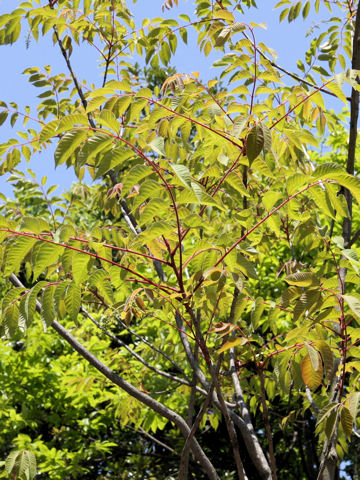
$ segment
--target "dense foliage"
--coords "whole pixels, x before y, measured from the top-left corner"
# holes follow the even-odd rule
[[[4,201],[0,218],[1,260],[4,279],[1,309],[1,333],[4,338],[0,361],[3,403],[1,451],[6,458],[4,477],[33,479],[38,468],[38,478],[144,478],[338,479],[341,461],[356,479],[360,364],[359,333],[360,309],[358,240],[359,220],[360,182],[355,169],[360,63],[360,5],[354,1],[279,1],[280,21],[301,21],[298,17],[330,15],[315,31],[296,75],[277,65],[275,51],[255,39],[260,25],[242,22],[244,9],[250,19],[256,1],[194,0],[194,18],[144,20],[139,28],[124,1],[54,0],[41,7],[32,0],[0,18],[0,44],[14,44],[26,24],[32,38],[51,37],[65,63],[66,73],[53,75],[50,67],[30,66],[24,73],[40,92],[36,112],[19,112],[16,104],[1,104],[0,122],[24,123],[20,136],[1,145],[1,173],[13,172],[16,199]],[[54,163],[73,168],[81,183],[62,196],[53,196],[53,187],[45,187],[46,179],[29,181],[15,169],[19,162],[47,149],[54,145]],[[188,29],[195,29],[201,55],[216,51],[220,78],[204,83],[197,72],[176,73],[167,68],[180,40],[186,44]],[[72,50],[94,48],[99,52],[103,74],[102,86],[86,85],[86,72],[75,72],[71,63]],[[334,96],[345,104],[344,112],[336,116],[326,105]],[[132,56],[140,55],[148,66],[143,77]],[[96,182],[92,187],[82,182],[86,170]],[[167,0],[163,7],[170,10],[181,1]]]

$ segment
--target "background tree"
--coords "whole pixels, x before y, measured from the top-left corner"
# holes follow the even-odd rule
[[[7,281],[2,302],[2,334],[15,343],[39,315],[44,327],[52,327],[74,352],[60,360],[73,366],[75,351],[92,366],[67,384],[69,396],[75,384],[85,391],[82,406],[89,417],[107,400],[135,430],[134,441],[139,445],[139,431],[152,436],[150,445],[168,442],[180,459],[169,465],[164,476],[181,478],[290,478],[337,478],[342,458],[350,461],[349,468],[356,475],[356,459],[347,453],[351,439],[357,432],[359,357],[357,320],[360,316],[358,256],[355,245],[359,229],[353,198],[360,200],[360,181],[354,174],[357,130],[360,14],[356,2],[324,2],[332,14],[323,32],[313,37],[299,75],[288,72],[275,63],[273,50],[255,39],[258,25],[242,23],[243,8],[254,8],[254,2],[195,1],[195,19],[182,15],[179,20],[146,20],[138,30],[125,2],[53,1],[43,8],[28,2],[1,19],[0,42],[7,44],[17,41],[24,20],[35,39],[51,31],[69,74],[52,75],[50,67],[26,69],[30,82],[42,89],[36,119],[24,111],[23,144],[13,139],[2,145],[2,172],[12,171],[21,159],[55,144],[55,165],[72,166],[81,181],[87,170],[99,184],[91,189],[82,184],[61,198],[51,198],[51,188],[43,194],[45,200],[20,181],[17,194],[26,196],[26,208],[16,208],[16,201],[6,202],[1,220],[2,268]],[[196,73],[170,74],[161,87],[145,85],[125,55],[137,53],[156,71],[160,63],[167,67],[180,37],[186,44],[188,28],[196,29],[200,50],[207,56],[214,48],[225,55],[214,63],[221,69],[222,88],[216,88],[217,80],[203,84]],[[64,455],[62,475],[96,475],[92,478],[120,478],[122,466],[115,458],[123,433],[111,431],[111,438],[97,425],[94,442]],[[14,476],[34,476],[34,462],[24,450],[29,444],[53,477],[50,444],[54,440],[66,450],[67,440],[75,447],[83,442],[80,432],[47,440],[35,415],[33,430],[15,442],[21,450],[10,455],[4,467]],[[102,58],[103,80],[101,88],[88,87],[71,65],[71,53],[81,43],[81,48],[95,47]],[[279,1],[280,19],[292,21],[320,9],[320,1],[293,2]],[[325,100],[334,95],[350,107],[349,141],[345,143],[347,112],[338,117],[326,108]],[[158,469],[136,459],[137,475],[160,475]],[[203,432],[209,431],[219,439],[219,451],[213,451]],[[83,463],[93,450],[99,451],[98,468]],[[342,91],[345,80],[352,87],[350,98]],[[3,103],[2,122],[11,110]],[[12,111],[11,124],[16,122],[21,112]],[[224,454],[228,459],[226,467],[219,461]],[[11,384],[15,404],[19,394]],[[179,3],[167,0],[164,9]],[[63,427],[54,424],[54,435]],[[24,127],[31,120],[35,126]]]

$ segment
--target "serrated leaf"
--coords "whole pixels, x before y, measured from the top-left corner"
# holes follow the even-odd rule
[[[31,480],[35,477],[36,473],[36,460],[35,455],[31,452],[27,450],[20,450],[16,451],[12,451],[8,456],[5,461],[5,469],[8,474],[15,477],[20,478],[24,478],[25,475],[26,480]]]
[[[84,253],[76,252],[78,251],[73,251],[72,258],[72,274],[74,282],[78,284],[82,283],[86,278],[88,274],[87,266],[90,260],[90,256]]]
[[[76,282],[71,282],[66,288],[64,301],[65,301],[66,312],[75,323],[77,320],[77,316],[80,310],[81,304],[81,291],[80,286],[75,283]]]
[[[230,186],[236,190],[242,195],[248,197],[250,196],[249,193],[245,187],[241,176],[234,172],[231,172],[230,174],[226,176],[225,182],[229,184]]]
[[[82,165],[90,162],[101,152],[106,152],[112,147],[113,143],[113,138],[107,134],[103,133],[96,133],[86,139],[86,141],[81,149],[79,153],[78,162]]]
[[[168,210],[167,202],[163,199],[159,198],[152,198],[149,202],[145,207],[141,213],[140,222],[142,224],[147,224],[153,221],[155,217],[161,218],[163,212]]]
[[[125,178],[123,183],[122,194],[124,195],[135,185],[140,181],[146,177],[152,174],[153,172],[149,166],[143,165],[136,165],[128,172]]]
[[[37,297],[41,290],[48,282],[42,281],[36,284],[29,292],[21,303],[20,311],[23,316],[26,323],[25,323],[24,327],[28,328],[32,322],[36,309],[36,305]]]
[[[330,347],[325,341],[321,340],[315,342],[316,347],[320,353],[323,361],[324,367],[324,371],[326,380],[329,382],[332,380],[334,373],[334,356],[332,351]]]
[[[33,267],[33,280],[36,280],[41,273],[49,266],[55,264],[57,262],[62,251],[62,247],[46,242],[42,242],[34,248],[32,261]]]
[[[309,194],[313,199],[315,204],[321,211],[323,213],[331,218],[335,220],[336,218],[336,212],[335,212],[327,191],[322,189],[320,186],[315,186],[309,190]]]
[[[360,303],[359,299],[353,296],[349,295],[343,295],[342,297],[345,301],[349,307],[352,313],[359,319],[360,319]]]
[[[57,315],[60,319],[64,318],[66,314],[66,309],[64,299],[65,293],[68,283],[69,282],[64,282],[56,286],[54,294],[54,304]]]
[[[87,126],[89,121],[88,117],[86,115],[80,114],[71,114],[73,115],[69,115],[62,117],[60,121],[56,121],[57,125],[56,135],[66,131],[72,130],[75,126],[80,125]],[[47,125],[49,125],[53,122],[49,122],[51,123]]]
[[[59,232],[59,238],[61,242],[68,242],[71,236],[75,236],[76,233],[75,230],[73,226],[69,224],[65,224],[61,226]]]
[[[101,97],[95,97],[88,101],[86,108],[86,112],[88,113],[92,112],[97,109],[107,101],[107,97],[103,96],[99,96]]]
[[[258,323],[265,308],[264,299],[261,297],[257,297],[255,301],[253,303],[251,313],[251,324],[254,329],[256,329],[258,325]]]
[[[358,411],[358,407],[360,399],[360,392],[351,392],[349,396],[347,398],[345,402],[345,404],[349,411],[352,417],[353,421],[355,421],[357,416]]]
[[[121,147],[119,148],[115,148],[106,152],[101,159],[97,167],[95,178],[96,180],[102,177],[110,170],[116,167],[123,162],[134,156],[134,152],[128,149],[125,149]]]
[[[74,130],[66,133],[59,142],[56,149],[54,154],[55,160],[55,165],[57,166],[67,161],[71,156],[74,152],[80,145],[84,141],[88,134],[86,130]]]
[[[240,253],[239,254],[238,252],[236,261],[239,269],[248,277],[253,279],[258,280],[258,276],[256,272],[256,270],[253,264],[248,260]]]
[[[8,276],[12,273],[17,271],[24,259],[27,254],[31,249],[37,240],[33,238],[25,236],[20,236],[12,242],[7,245],[5,256],[4,269],[4,275]]]
[[[246,144],[246,154],[249,160],[250,164],[258,157],[263,150],[265,152],[271,149],[271,133],[269,129],[264,125],[260,123],[256,123],[251,129],[247,137]]]
[[[340,418],[341,424],[346,435],[349,437],[352,435],[353,427],[353,419],[349,409],[344,406],[341,409]]]
[[[262,200],[263,203],[267,211],[270,212],[275,204],[283,197],[282,193],[273,191],[268,191],[263,195]]]
[[[105,109],[103,110],[102,110],[99,116],[99,121],[102,125],[106,126],[112,130],[116,133],[118,133],[120,129],[120,124],[112,111]]]
[[[40,233],[46,231],[50,231],[50,227],[48,223],[44,220],[45,219],[26,216],[22,220],[20,226],[20,231],[25,231],[33,233]]]
[[[339,404],[335,402],[331,402],[323,407],[318,413],[316,425],[318,425],[326,419],[335,408],[338,408]]]
[[[327,82],[326,88],[336,95],[338,98],[344,102],[347,107],[348,102],[346,97],[342,89],[337,82],[329,82],[328,84]]]
[[[306,385],[312,390],[314,390],[321,385],[323,373],[323,368],[321,362],[319,362],[319,367],[317,371],[313,368],[311,360],[308,353],[301,361],[301,371],[303,380]]]
[[[114,296],[110,281],[109,280],[109,273],[104,270],[98,270],[92,274],[89,279],[89,285],[96,287],[99,293],[103,298],[108,305],[112,305],[114,302]],[[115,266],[117,274],[119,269]],[[110,277],[114,277],[113,273]]]
[[[312,368],[316,371],[318,371],[320,364],[321,360],[319,354],[315,349],[314,347],[313,347],[309,344],[305,342],[304,343],[311,361]]]
[[[214,17],[215,18],[223,19],[230,22],[234,22],[234,15],[229,11],[225,9],[220,9],[216,11],[213,13]]]
[[[247,119],[244,117],[237,117],[234,121],[231,132],[232,135],[238,138],[245,127],[247,122]]]
[[[159,155],[165,157],[166,154],[165,153],[164,138],[159,136],[152,140],[149,145],[153,151],[154,151]]]
[[[167,222],[163,221],[158,221],[153,223],[150,227],[143,231],[136,239],[136,243],[146,244],[148,242],[163,235],[167,236],[167,235],[172,233],[175,229],[173,225]]]
[[[226,208],[215,199],[205,192],[199,187],[199,188],[194,187],[194,183],[192,183],[192,190],[185,189],[176,195],[176,202],[178,205],[185,204],[192,204],[211,205],[223,210]],[[195,190],[196,188],[196,194]]]
[[[314,171],[312,175],[315,178],[320,178],[324,179],[329,178],[334,178],[338,176],[340,176],[346,173],[341,165],[335,163],[329,162],[321,165],[317,167]]]
[[[325,433],[328,439],[330,440],[333,436],[335,430],[338,417],[338,409],[336,409],[331,412],[325,424]]]
[[[286,289],[282,294],[280,303],[285,307],[287,307],[292,301],[296,299],[301,295],[302,291],[299,287],[291,286]]]
[[[315,275],[313,273],[309,272],[297,272],[286,277],[285,280],[288,284],[293,285],[295,285],[301,287],[305,287],[319,285],[319,281]]]
[[[50,285],[44,288],[41,300],[41,318],[45,326],[48,327],[52,324],[55,318],[54,299],[55,285]]]
[[[171,169],[173,170],[176,175],[180,180],[187,188],[191,189],[191,175],[189,169],[185,165],[175,164],[170,164]]]

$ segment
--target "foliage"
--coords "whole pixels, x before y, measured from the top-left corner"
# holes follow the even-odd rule
[[[324,31],[314,33],[304,61],[298,64],[301,77],[277,66],[274,51],[255,39],[261,25],[242,23],[243,8],[254,8],[255,2],[195,0],[195,18],[145,20],[138,29],[125,2],[52,0],[45,8],[27,2],[0,20],[0,44],[15,43],[26,19],[34,39],[51,32],[70,73],[52,76],[50,68],[29,67],[25,72],[32,84],[41,89],[36,118],[3,103],[2,123],[10,113],[11,126],[23,118],[22,142],[12,139],[0,146],[3,173],[14,170],[22,157],[27,159],[54,144],[54,165],[67,164],[82,181],[86,170],[98,184],[91,188],[82,183],[62,197],[52,197],[52,187],[40,194],[47,180],[41,180],[39,188],[16,176],[18,198],[26,202],[6,201],[0,220],[3,274],[8,280],[1,303],[1,330],[5,338],[18,337],[41,322],[45,329],[52,327],[72,349],[60,360],[73,366],[78,352],[90,364],[74,382],[68,382],[61,395],[70,396],[74,383],[81,386],[73,402],[86,402],[94,412],[104,400],[118,405],[119,422],[151,434],[153,443],[164,429],[180,457],[179,466],[164,473],[170,478],[199,478],[199,469],[209,478],[287,478],[296,471],[296,478],[335,478],[340,462],[347,459],[354,470],[356,463],[348,448],[358,429],[360,351],[358,346],[360,309],[357,204],[360,200],[360,182],[354,166],[357,130],[360,15],[356,2],[324,2],[331,15]],[[215,61],[221,76],[204,84],[197,72],[169,73],[161,89],[153,78],[145,85],[127,55],[139,54],[152,68],[156,79],[160,63],[167,68],[180,40],[187,44],[187,30],[194,27],[201,53],[218,52],[222,57]],[[117,478],[122,465],[103,460],[109,451],[115,452],[123,434],[111,435],[111,442],[98,425],[96,445],[88,445],[77,432],[57,440],[66,453],[68,441],[75,448],[67,476],[90,475],[81,464],[94,448],[102,459],[94,478]],[[71,53],[80,48],[96,47],[102,57],[103,83],[98,89],[79,80],[71,65]],[[319,2],[279,1],[280,20],[323,13]],[[58,459],[43,451],[43,439],[25,438],[37,455],[55,479]],[[219,433],[219,449],[232,458],[225,467],[202,439],[208,429]],[[332,95],[351,107],[338,117],[324,103]],[[166,1],[163,9],[170,9],[180,1]],[[351,97],[347,98],[343,84],[351,86]],[[346,128],[349,112],[351,117],[348,143]],[[311,453],[304,455],[310,441]],[[295,453],[288,454],[289,442]]]

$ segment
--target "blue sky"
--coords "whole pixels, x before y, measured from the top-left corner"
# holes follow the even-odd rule
[[[51,65],[53,74],[63,72],[66,68],[57,46],[52,44],[51,33],[37,43],[32,39],[28,48],[26,48],[26,39],[28,32],[25,27],[18,42],[11,46],[0,46],[1,65],[6,65],[6,70],[0,78],[0,99],[7,102],[14,101],[18,104],[20,110],[29,104],[35,112],[37,97],[39,89],[28,84],[26,76],[21,73],[26,67]],[[250,9],[239,20],[246,22],[266,22],[267,30],[257,28],[256,33],[256,41],[262,41],[278,52],[277,63],[292,71],[296,71],[296,61],[303,58],[305,49],[309,46],[309,39],[305,39],[306,32],[316,19],[310,15],[304,23],[301,18],[290,24],[286,21],[279,24],[279,11],[273,11],[277,2],[273,0],[258,0],[258,9]],[[221,52],[216,52],[205,58],[197,49],[195,36],[189,29],[189,42],[186,47],[179,40],[179,49],[171,63],[180,72],[199,71],[202,79],[207,80],[217,75],[217,70],[211,67],[212,62],[221,56]],[[19,169],[31,168],[36,174],[39,180],[45,174],[48,178],[48,184],[59,184],[56,194],[69,187],[76,179],[71,169],[67,170],[63,165],[54,170],[53,150],[49,149],[31,159],[29,166],[24,161]],[[194,4],[192,0],[179,0],[179,5],[168,12],[162,12],[161,6],[164,0],[139,0],[132,6],[132,0],[128,0],[128,6],[133,13],[137,24],[141,24],[142,18],[175,17],[181,13],[193,14]],[[98,67],[98,59],[96,53],[86,48],[75,48],[71,60],[78,79],[87,78],[88,83],[94,82],[99,87],[101,82],[101,71]],[[16,130],[20,128],[20,124],[12,130],[7,121],[0,129],[0,143],[11,137],[16,137]],[[16,1],[0,0],[0,14],[5,13],[16,6]],[[6,177],[0,177],[0,192],[11,196],[11,186],[6,181]]]

